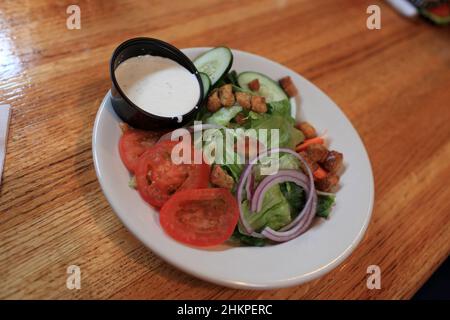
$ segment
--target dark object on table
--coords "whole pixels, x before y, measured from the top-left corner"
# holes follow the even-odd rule
[[[446,25],[450,23],[450,4],[448,0],[408,0],[417,7],[421,15],[428,19],[434,23],[440,25]]]
[[[203,83],[197,69],[188,57],[175,47],[161,40],[149,38],[134,38],[124,42],[115,49],[110,62],[110,76],[112,81],[111,96],[111,102],[115,112],[123,121],[136,128],[143,129],[155,129],[180,127],[193,119],[199,108],[203,100]],[[177,117],[165,117],[152,114],[145,111],[134,104],[123,92],[117,82],[115,75],[115,70],[121,62],[133,57],[148,54],[168,58],[177,62],[197,77],[200,87],[200,93],[198,102],[189,112],[183,115],[181,120]]]

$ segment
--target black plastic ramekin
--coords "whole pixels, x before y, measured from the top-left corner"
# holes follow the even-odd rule
[[[110,63],[110,76],[112,81],[111,96],[111,101],[113,108],[118,116],[125,122],[133,127],[141,129],[159,129],[180,127],[193,119],[193,118],[198,111],[203,99],[203,85],[198,71],[190,59],[178,49],[172,45],[157,39],[140,37],[128,40],[119,45],[113,53]],[[178,117],[165,117],[152,114],[145,111],[131,101],[121,89],[117,82],[115,75],[115,69],[124,61],[132,57],[148,54],[168,58],[175,61],[184,67],[190,72],[196,76],[200,86],[200,93],[198,102],[190,111],[182,116],[182,120],[180,123]]]

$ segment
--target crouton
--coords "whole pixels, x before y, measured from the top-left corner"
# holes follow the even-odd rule
[[[260,88],[260,84],[258,79],[253,79],[255,80],[250,81],[248,84],[249,89],[253,91],[258,91]]]
[[[210,175],[210,180],[212,184],[218,187],[225,188],[231,190],[234,186],[234,179],[218,165],[214,165]]]
[[[307,122],[302,122],[297,125],[297,127],[300,131],[301,130],[304,135],[306,139],[310,139],[316,137],[317,135],[315,128],[310,124]]]
[[[336,173],[342,169],[343,165],[343,154],[339,152],[335,151],[330,151],[322,163],[323,168],[331,173]]]
[[[339,176],[336,176],[338,175],[332,173],[328,173],[327,176],[321,179],[316,180],[315,183],[317,190],[325,192],[329,192],[333,190],[338,185],[339,181]]]
[[[221,102],[218,94],[218,90],[216,89],[212,91],[208,98],[207,105],[207,109],[211,112],[215,112],[221,108]]]
[[[118,124],[120,125],[119,126],[122,132],[123,133],[127,132],[130,128],[128,124],[123,122],[122,122]]]
[[[227,84],[222,86],[219,88],[219,96],[221,104],[226,107],[230,107],[234,105],[235,101],[235,97],[232,90],[232,86],[231,84]]]
[[[287,76],[283,78],[278,81],[285,92],[289,97],[293,97],[297,95],[298,93],[298,91],[293,82],[290,76]]]
[[[320,144],[312,144],[306,147],[306,153],[310,159],[316,162],[324,162],[328,155],[328,150],[324,145]]]
[[[265,98],[260,96],[252,96],[251,98],[251,102],[252,110],[259,113],[266,113],[268,109],[265,100]]]
[[[307,153],[306,151],[303,151],[299,153],[301,157],[305,160],[309,168],[312,172],[316,171],[318,167],[318,163],[312,159],[310,157]],[[303,171],[306,171],[306,167],[305,169],[302,163],[300,165]]]
[[[235,95],[237,103],[245,109],[251,109],[251,95],[247,93],[243,92],[236,92]]]

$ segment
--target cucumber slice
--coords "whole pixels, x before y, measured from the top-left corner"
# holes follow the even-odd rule
[[[256,72],[252,72],[248,71],[249,72],[244,72],[239,74],[238,79],[239,86],[246,90],[250,90],[248,87],[248,83],[255,79],[258,79],[260,84],[260,88],[258,91],[254,91],[255,94],[262,96],[266,98],[266,102],[281,101],[279,100],[289,99],[283,90],[275,81],[268,77],[260,73]]]
[[[211,81],[208,75],[202,72],[199,72],[199,74],[203,84],[203,96],[206,97],[208,95],[210,87],[211,87]]]
[[[216,47],[204,53],[199,56],[193,61],[195,65],[199,72],[202,72],[208,75],[211,81],[211,85],[213,85],[224,75],[229,71],[233,62],[233,57],[230,49],[226,47]]]

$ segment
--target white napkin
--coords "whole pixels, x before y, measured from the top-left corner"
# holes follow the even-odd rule
[[[412,18],[418,15],[418,9],[410,2],[406,0],[386,0],[394,9],[402,15],[409,18]]]
[[[0,105],[0,184],[1,184],[3,168],[6,151],[6,147],[8,132],[9,123],[10,115],[10,105]]]

